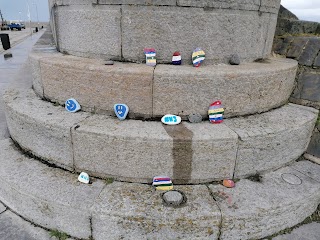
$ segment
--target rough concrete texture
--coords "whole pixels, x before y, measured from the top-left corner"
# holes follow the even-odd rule
[[[43,58],[40,64],[41,68],[42,84],[44,88],[44,96],[53,101],[57,101],[62,104],[71,97],[76,98],[84,110],[94,112],[100,112],[114,115],[113,104],[122,103],[126,103],[130,109],[129,116],[132,117],[142,116],[147,117],[152,115],[152,89],[153,73],[154,69],[145,65],[134,64],[130,63],[116,63],[111,66],[106,66],[103,61],[70,56],[61,56],[63,57]],[[30,58],[34,57],[31,54]]]
[[[199,124],[195,125],[184,123],[178,126],[169,126],[163,127],[162,123],[152,122],[144,122],[135,120],[120,122],[116,119],[109,119],[99,116],[94,116],[79,124],[79,128],[73,130],[72,135],[74,147],[74,152],[75,166],[78,171],[85,170],[99,176],[104,177],[112,176],[120,180],[139,182],[152,182],[152,178],[157,175],[167,175],[172,177],[175,183],[194,183],[205,182],[232,177],[236,157],[237,141],[237,135],[224,125],[213,126],[208,123]]]
[[[71,135],[70,136],[71,127],[90,115],[86,113],[78,114],[73,114],[68,112],[62,107],[56,107],[51,103],[40,100],[32,90],[24,91],[12,90],[8,90],[4,96],[4,99],[6,107],[6,115],[9,131],[13,139],[18,142],[23,149],[49,162],[63,167],[72,170],[74,166],[73,159],[73,151]]]
[[[309,146],[308,145],[307,153],[311,155],[320,159],[320,132],[317,130],[315,130],[311,139]]]
[[[88,238],[91,236],[90,213],[90,209],[101,191],[104,185],[102,181],[96,180],[90,185],[82,184],[77,181],[77,175],[73,175],[68,172],[59,169],[51,168],[35,160],[24,156],[13,147],[13,143],[8,140],[1,140],[0,145],[1,150],[0,155],[1,167],[0,171],[2,178],[0,190],[0,200],[16,212],[33,222],[46,228],[57,229],[79,238]]]
[[[260,115],[226,120],[225,124],[213,125],[208,121],[196,124],[184,122],[176,126],[166,126],[159,122],[132,120],[120,121],[116,118],[99,115],[90,116],[86,113],[80,112],[73,114],[69,113],[63,108],[41,100],[31,91],[17,93],[10,91],[6,95],[8,125],[13,139],[17,141],[23,148],[45,160],[68,169],[75,167],[77,171],[86,171],[91,175],[103,177],[113,177],[119,180],[138,182],[151,182],[154,175],[170,175],[176,183],[197,183],[232,178],[236,161],[236,176],[240,177],[271,169],[277,168],[299,157],[306,150],[317,116],[317,110],[296,105],[290,105]]]
[[[219,230],[219,226],[221,219],[220,212],[215,202],[211,196],[206,186],[178,186],[174,188],[183,191],[188,198],[187,202],[183,207],[177,208],[168,207],[164,206],[160,195],[161,191],[154,191],[150,186],[138,184],[115,183],[106,187],[99,196],[94,209],[92,221],[93,225],[93,238],[97,240],[112,239],[122,238],[123,239],[218,239]]]
[[[320,235],[320,223],[314,222],[312,223],[300,226],[299,228],[294,229],[291,233],[282,235],[280,235],[272,239],[273,240],[318,240]]]
[[[58,7],[56,11],[56,21],[57,37],[60,51],[85,57],[90,57],[108,59],[121,59],[121,22],[120,24],[121,17],[120,6],[105,6],[101,5],[97,6],[82,5],[80,6],[66,6]]]
[[[259,58],[265,58],[270,54],[273,38],[273,34],[276,24],[276,15],[267,13],[258,14],[254,11],[220,10],[211,9],[208,11],[201,11],[197,8],[186,8],[176,7],[122,6],[122,50],[124,59],[131,61],[142,62],[145,58],[142,49],[146,47],[154,47],[157,52],[157,58],[158,62],[171,63],[171,59],[173,52],[180,50],[183,64],[191,64],[191,53],[197,47],[201,47],[206,53],[206,57],[205,64],[209,64],[222,62],[227,63],[231,55],[235,53],[239,55],[242,62],[250,62]]]
[[[121,180],[132,181],[152,182],[152,177],[161,174],[172,176],[173,161],[172,160],[172,147],[173,141],[161,125],[161,123],[153,122],[148,123],[134,120],[128,121],[120,121],[114,118],[107,118],[103,116],[93,116],[85,121],[81,122],[78,128],[72,130],[72,135],[74,146],[74,152],[75,166],[78,171],[85,170],[89,173],[103,177],[114,177]]]
[[[318,171],[319,167],[319,165],[313,163],[308,161],[300,161],[298,162],[291,167],[298,171],[313,179],[318,182],[320,182],[320,176]]]
[[[237,154],[237,161],[235,171],[235,178],[241,178],[258,173],[265,170],[274,169],[295,160],[307,149],[317,117],[318,112],[316,109],[290,104],[278,109],[256,116],[251,116],[240,118],[225,120],[225,124],[239,135],[239,142]]]
[[[232,189],[227,189],[220,185],[211,185],[210,188],[214,197],[217,201],[222,213],[222,226],[220,239],[224,240],[235,239],[259,239],[271,235],[276,232],[295,225],[301,222],[315,211],[320,201],[320,182],[313,179],[295,170],[294,163],[292,167],[286,167],[262,176],[262,182],[254,182],[244,179],[236,183],[236,187]],[[286,182],[282,179],[282,174],[292,174],[301,179],[302,181],[301,185],[293,185]],[[313,164],[313,169],[319,174],[320,170],[320,166]],[[306,171],[306,167],[302,164],[302,169]]]
[[[6,211],[6,212],[0,215],[0,239],[7,240],[54,240],[54,238],[51,238],[48,232],[42,228],[33,226],[32,224],[22,219],[10,211]]]
[[[225,107],[225,117],[237,116],[266,111],[279,106],[285,103],[291,94],[294,84],[294,80],[297,66],[297,62],[287,59],[280,59],[274,58],[265,63],[258,63],[244,64],[237,66],[229,66],[225,65],[212,67],[206,66],[202,66],[196,69],[191,66],[179,66],[181,67],[162,65],[158,65],[155,70],[154,77],[153,96],[154,116],[161,116],[168,113],[184,116],[196,112],[207,117],[208,106],[213,102],[220,99]]]
[[[5,210],[6,212],[6,207],[1,203],[0,204],[0,214],[4,212]]]
[[[115,103],[125,103],[130,107],[129,118],[141,118],[160,117],[169,113],[179,115],[186,119],[189,114],[199,113],[206,118],[208,106],[216,99],[221,100],[226,107],[225,117],[243,115],[266,111],[284,104],[289,97],[293,88],[297,64],[294,60],[273,58],[264,63],[253,63],[236,66],[225,65],[213,66],[203,66],[197,69],[191,66],[184,66],[158,65],[155,69],[142,64],[124,63],[116,63],[111,66],[106,66],[103,61],[52,53],[52,57],[43,57],[51,54],[38,52],[31,53],[30,58],[34,62],[40,61],[40,69],[33,71],[34,77],[34,85],[43,85],[45,97],[63,104],[68,98],[73,97],[77,99],[85,111],[114,115],[113,107]],[[42,83],[38,83],[39,75],[41,76]],[[279,86],[274,89],[274,85]],[[238,105],[240,100],[242,104]]]

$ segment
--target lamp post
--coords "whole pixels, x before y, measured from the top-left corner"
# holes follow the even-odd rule
[[[39,20],[38,11],[37,4],[38,3],[34,2],[31,4],[35,5],[36,9],[37,18],[38,26],[38,30],[40,30],[39,25]]]
[[[19,23],[21,23],[21,11],[19,11]]]

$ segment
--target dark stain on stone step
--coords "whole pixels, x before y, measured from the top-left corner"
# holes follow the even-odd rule
[[[193,132],[191,131],[181,123],[181,124],[172,126],[164,125],[164,128],[167,132],[173,139],[173,143],[172,154],[174,163],[173,170],[173,174],[172,179],[175,184],[184,184],[188,183],[188,180],[191,179],[193,154],[192,145]]]

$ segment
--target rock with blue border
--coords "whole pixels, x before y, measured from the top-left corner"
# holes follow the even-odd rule
[[[164,116],[163,116],[161,120],[162,122],[163,123],[167,125],[177,125],[181,123],[181,117],[179,116],[168,114]]]
[[[65,109],[69,112],[75,113],[76,112],[82,109],[81,108],[81,107],[79,103],[73,98],[71,98],[67,100],[65,104]]]
[[[125,104],[115,104],[114,106],[114,110],[117,117],[121,120],[125,120],[127,116],[129,111],[129,107]]]

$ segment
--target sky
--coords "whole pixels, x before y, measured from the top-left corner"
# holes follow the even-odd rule
[[[49,19],[48,0],[0,0],[0,8],[6,20],[19,20],[20,16],[23,21],[27,20],[27,3],[29,3],[31,18],[33,21],[37,21],[37,15],[36,6],[38,10],[39,21],[48,21]],[[282,4],[296,15],[300,20],[304,20],[320,22],[320,0],[281,0]],[[37,4],[31,4],[35,2]],[[21,12],[21,14],[18,13]]]

